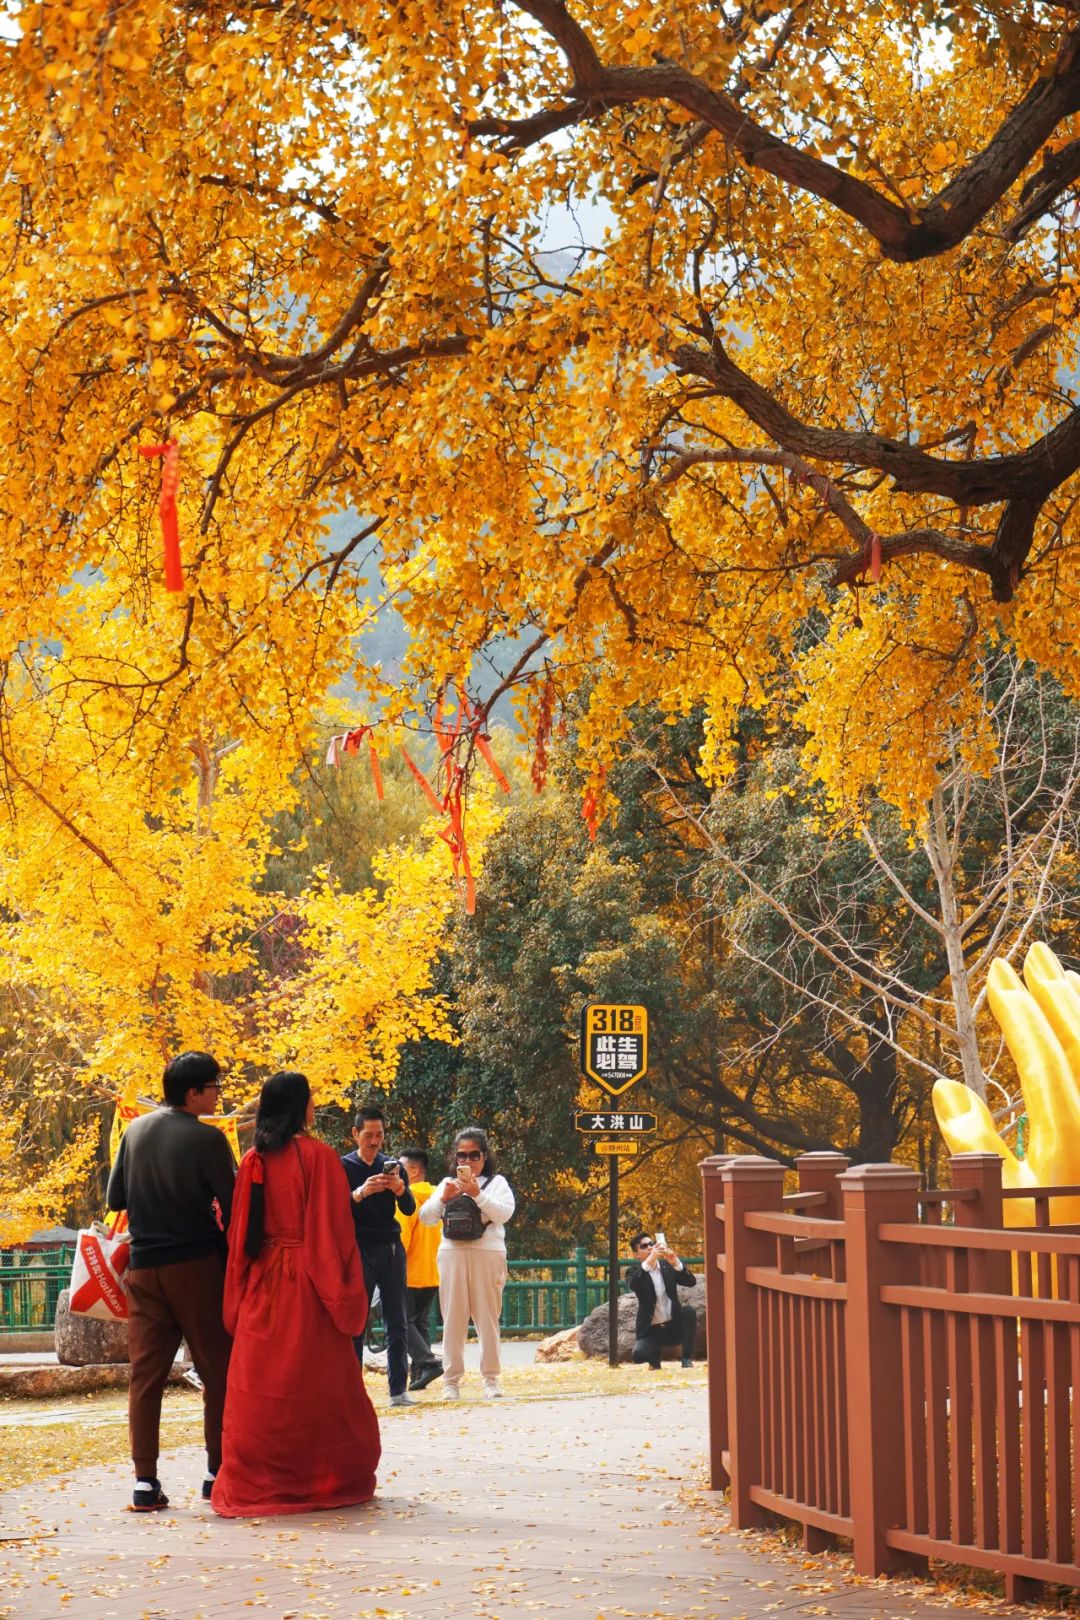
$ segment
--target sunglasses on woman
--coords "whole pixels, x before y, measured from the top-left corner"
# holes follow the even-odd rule
[[[483,1157],[483,1152],[476,1150],[468,1151],[457,1151],[456,1158],[458,1162],[469,1160],[481,1160]]]

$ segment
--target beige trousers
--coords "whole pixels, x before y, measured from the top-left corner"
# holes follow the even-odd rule
[[[458,1387],[464,1374],[464,1350],[470,1316],[476,1327],[481,1347],[481,1374],[484,1379],[498,1378],[500,1371],[500,1341],[499,1322],[503,1291],[507,1275],[506,1253],[501,1250],[484,1249],[468,1242],[441,1247],[438,1256],[440,1279],[440,1303],[443,1319],[443,1361],[445,1386]]]

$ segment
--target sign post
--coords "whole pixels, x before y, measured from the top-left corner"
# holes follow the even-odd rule
[[[646,1008],[638,1004],[591,1004],[581,1010],[581,1066],[585,1074],[612,1097],[618,1097],[646,1073],[648,1058],[648,1017]],[[609,1171],[608,1281],[609,1285],[609,1366],[618,1366],[619,1228],[619,1157],[637,1152],[638,1141],[623,1132],[656,1129],[655,1115],[578,1114],[574,1120],[577,1129],[589,1132],[601,1130],[609,1133],[609,1139],[595,1142],[596,1153],[607,1156]],[[632,1127],[623,1122],[632,1117],[636,1121]]]
[[[608,1158],[609,1176],[609,1229],[608,1233],[609,1255],[609,1312],[608,1316],[609,1366],[616,1369],[619,1359],[618,1350],[619,1240],[619,1183],[620,1159],[617,1154]]]

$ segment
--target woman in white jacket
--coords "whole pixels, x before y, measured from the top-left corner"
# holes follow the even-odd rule
[[[516,1208],[513,1192],[504,1177],[498,1174],[484,1131],[470,1126],[457,1134],[450,1157],[450,1172],[419,1211],[419,1221],[427,1226],[443,1222],[443,1235],[437,1255],[440,1283],[440,1303],[443,1319],[443,1399],[458,1400],[464,1371],[464,1350],[470,1317],[475,1324],[480,1342],[484,1397],[500,1398],[500,1313],[507,1268],[504,1228]]]

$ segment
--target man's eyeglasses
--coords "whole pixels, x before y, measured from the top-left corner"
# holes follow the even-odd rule
[[[641,1241],[637,1246],[639,1250],[650,1249],[654,1247],[653,1241],[647,1239]]]
[[[458,1162],[469,1160],[481,1160],[483,1157],[483,1152],[476,1150],[457,1152],[456,1157]]]

